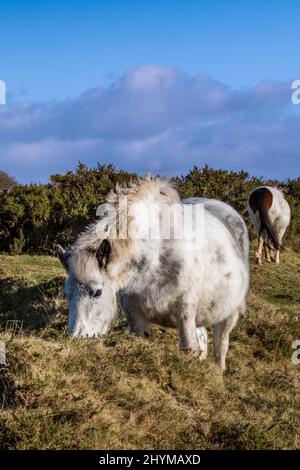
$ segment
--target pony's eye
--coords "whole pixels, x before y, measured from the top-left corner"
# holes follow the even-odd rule
[[[97,290],[88,287],[83,284],[79,284],[79,289],[83,294],[88,295],[91,297],[95,298],[99,298],[102,294],[102,289],[95,289]]]
[[[93,297],[98,298],[102,295],[102,289],[100,289],[96,290],[93,294]]]

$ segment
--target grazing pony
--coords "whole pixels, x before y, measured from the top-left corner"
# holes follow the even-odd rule
[[[267,262],[275,261],[278,265],[280,261],[280,249],[282,245],[282,240],[285,232],[290,222],[290,208],[282,193],[279,189],[267,186],[261,186],[251,191],[248,198],[248,212],[251,220],[258,234],[258,245],[256,253],[257,264],[262,265],[262,253],[264,249]]]
[[[117,295],[119,295],[121,308],[126,316],[130,331],[141,336],[149,336],[151,323],[179,329],[180,349],[183,353],[196,355],[203,359],[206,355],[207,337],[205,328],[212,325],[215,360],[225,370],[225,360],[228,348],[230,332],[237,322],[240,313],[245,310],[245,298],[248,288],[248,233],[244,222],[234,209],[222,202],[203,199],[188,200],[182,203],[176,190],[170,181],[149,176],[122,188],[118,187],[107,197],[104,216],[80,235],[69,252],[58,246],[58,255],[68,274],[65,286],[65,292],[69,302],[69,330],[73,337],[89,337],[105,334],[110,328],[117,311]],[[127,209],[125,218],[122,206],[125,200]],[[120,228],[126,221],[126,230]]]

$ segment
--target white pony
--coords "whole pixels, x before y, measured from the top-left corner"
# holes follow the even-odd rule
[[[118,188],[108,196],[107,201],[115,210],[114,217],[109,214],[88,228],[78,239],[69,252],[58,246],[58,256],[69,273],[64,288],[69,301],[69,329],[73,337],[88,337],[105,334],[109,330],[117,310],[117,294],[119,294],[121,307],[127,318],[130,331],[142,336],[149,335],[151,323],[179,329],[180,349],[186,354],[194,354],[204,358],[206,354],[207,337],[205,328],[212,326],[215,359],[221,368],[225,370],[225,360],[228,348],[230,332],[235,325],[239,315],[245,308],[245,298],[248,288],[248,234],[245,224],[239,215],[229,206],[218,201],[199,199],[187,200],[184,205],[169,180],[147,177],[125,188]],[[120,228],[123,216],[119,200],[126,197],[127,211],[127,224],[126,237],[120,235]],[[166,212],[168,223],[162,221]],[[192,213],[191,224],[188,219]],[[116,237],[116,225],[119,231]]]
[[[280,250],[284,234],[290,222],[291,215],[289,206],[282,193],[279,189],[267,186],[261,186],[251,191],[248,198],[248,210],[250,218],[258,234],[258,246],[256,254],[257,263],[262,265],[262,253],[264,249],[267,262],[275,261],[278,265],[280,261]]]

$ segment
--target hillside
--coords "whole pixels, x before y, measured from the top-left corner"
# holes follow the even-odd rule
[[[299,378],[300,366],[292,363],[292,342],[300,337],[300,255],[287,248],[282,255],[282,264],[278,266],[265,264],[261,267],[255,266],[253,252],[251,258],[251,289],[249,293],[247,314],[239,322],[231,337],[227,372],[222,376],[210,357],[205,363],[180,355],[175,331],[164,331],[155,327],[149,341],[128,335],[124,320],[120,319],[110,334],[102,340],[69,340],[66,334],[67,306],[62,294],[64,272],[55,258],[38,256],[0,256],[0,338],[6,342],[7,366],[0,368],[0,449],[54,448],[77,449],[107,448],[124,449],[176,449],[245,449],[300,448],[299,425]]]

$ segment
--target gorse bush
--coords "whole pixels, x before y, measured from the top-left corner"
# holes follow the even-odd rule
[[[16,185],[17,183],[15,179],[7,174],[7,173],[0,170],[0,189],[9,189]]]
[[[80,231],[89,223],[95,220],[97,206],[104,201],[106,194],[115,187],[116,183],[124,184],[135,178],[136,174],[117,170],[111,165],[99,165],[91,169],[80,163],[75,172],[70,171],[64,175],[57,174],[52,176],[48,185],[16,185],[9,189],[0,189],[0,251],[13,254],[53,254],[57,243],[68,245],[72,243]],[[240,212],[248,222],[246,202],[250,190],[258,185],[266,183],[272,186],[278,186],[284,191],[292,211],[292,221],[287,234],[286,243],[296,249],[300,249],[300,178],[284,182],[268,181],[252,177],[245,171],[237,172],[222,170],[216,170],[204,165],[202,169],[195,167],[186,175],[174,178],[182,198],[197,196],[220,199],[230,204]]]
[[[97,205],[104,201],[105,195],[118,183],[126,183],[136,176],[123,171],[116,171],[111,165],[98,167],[94,169],[88,169],[84,164],[79,164],[75,172],[69,172],[65,175],[53,175],[48,185],[19,185],[8,191],[0,191],[0,251],[15,254],[27,253],[46,254],[53,254],[56,243],[60,242],[67,245],[71,243],[79,232],[90,222],[95,219]]]

